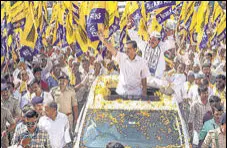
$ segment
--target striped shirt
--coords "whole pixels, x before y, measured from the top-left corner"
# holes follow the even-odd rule
[[[195,130],[199,133],[203,126],[203,118],[205,114],[209,111],[211,111],[211,108],[209,102],[206,102],[208,103],[204,105],[201,101],[200,97],[199,100],[192,104],[190,111],[189,120],[188,122],[190,123],[194,123],[193,124],[194,131]]]

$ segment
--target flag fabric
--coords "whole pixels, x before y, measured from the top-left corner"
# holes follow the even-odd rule
[[[21,35],[20,38],[21,38],[20,40],[22,45],[25,45],[31,47],[33,49],[34,49],[36,42],[36,41],[38,37],[37,28],[34,18],[34,11],[32,2],[29,2],[29,8],[26,18],[26,23],[24,29],[24,30]]]
[[[197,26],[196,30],[198,34],[197,38],[198,42],[198,47],[199,49],[203,49],[207,47],[208,38],[207,34],[209,18],[210,11],[209,10],[209,2],[205,1],[200,3],[202,4],[199,6],[197,18]]]
[[[124,43],[123,43],[127,33],[126,31],[127,27],[128,16],[130,3],[131,2],[127,1],[125,7],[125,8],[120,21],[120,29],[121,31],[119,40],[120,46],[120,51],[123,51],[124,47]]]
[[[145,7],[145,5],[144,0],[141,4],[141,12],[142,18],[140,20],[138,30],[138,34],[143,40],[148,41],[149,37],[147,23],[147,17]]]
[[[194,12],[194,8],[195,2],[190,1],[187,6],[187,9],[186,9],[184,22],[185,28],[188,32],[189,31],[192,20],[192,19]]]
[[[78,52],[78,53],[85,52],[88,50],[88,39],[86,31],[86,21],[88,5],[88,2],[82,1],[84,2],[81,2],[79,10],[79,16],[78,25],[75,31],[76,37],[76,45]],[[79,53],[78,55],[80,55]]]
[[[220,22],[217,27],[217,37],[219,42],[225,39],[226,37],[226,14],[224,14],[220,21]]]
[[[211,21],[214,26],[215,28],[217,24],[221,22],[220,21],[224,13],[223,10],[217,1],[214,2],[214,7],[212,15]]]
[[[106,7],[108,14],[109,12],[109,33],[108,40],[118,29],[119,31],[120,25],[119,27],[120,19],[120,18],[118,10],[118,2],[116,1],[108,1],[107,4],[107,9]]]

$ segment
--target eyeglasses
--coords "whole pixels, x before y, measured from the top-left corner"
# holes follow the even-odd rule
[[[33,122],[26,122],[26,126],[29,127],[34,127],[36,125],[37,121]]]

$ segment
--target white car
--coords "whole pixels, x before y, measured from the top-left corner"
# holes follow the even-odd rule
[[[120,96],[115,93],[115,89],[118,81],[118,76],[99,76],[93,84],[89,94],[87,103],[79,117],[75,131],[76,135],[74,142],[74,148],[105,148],[108,143],[113,141],[118,142],[129,148],[145,148],[168,147],[189,147],[188,135],[185,124],[182,119],[179,111],[179,107],[171,101],[171,97],[161,95],[158,89],[150,88],[148,90],[148,98],[142,98],[139,96]]]

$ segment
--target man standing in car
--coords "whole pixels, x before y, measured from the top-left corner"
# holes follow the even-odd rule
[[[147,78],[150,74],[147,62],[136,54],[137,48],[137,43],[134,41],[127,41],[126,46],[126,54],[116,50],[112,44],[107,42],[104,37],[102,33],[103,32],[99,32],[99,37],[102,42],[107,48],[115,58],[116,61],[119,65],[120,71],[119,82],[116,91],[119,95],[139,95],[146,96],[147,94]]]

